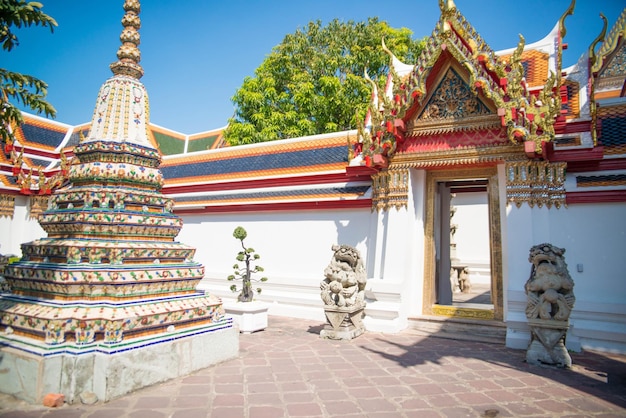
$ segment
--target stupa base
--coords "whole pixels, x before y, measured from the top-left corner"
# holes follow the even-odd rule
[[[144,387],[185,375],[221,362],[237,357],[239,352],[239,333],[232,323],[232,319],[226,319],[210,326],[163,334],[159,336],[115,345],[93,344],[92,350],[82,345],[78,351],[69,344],[62,344],[55,347],[42,347],[26,338],[10,335],[0,335],[0,368],[5,376],[0,381],[0,391],[31,403],[40,403],[47,393],[63,393],[67,403],[79,402],[80,394],[84,392],[93,392],[100,401],[108,401]]]

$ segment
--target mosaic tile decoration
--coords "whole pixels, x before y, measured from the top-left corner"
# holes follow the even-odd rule
[[[5,267],[4,275],[13,292],[0,294],[0,343],[41,355],[64,353],[77,354],[94,352],[113,353],[231,327],[233,321],[226,319],[220,298],[194,290],[204,274],[204,267],[193,260],[195,249],[174,240],[182,227],[182,220],[172,212],[173,200],[162,195],[163,177],[160,169],[161,155],[147,134],[149,108],[146,89],[139,81],[143,71],[138,63],[125,57],[111,66],[114,74],[100,89],[89,134],[79,135],[80,141],[73,150],[75,156],[68,171],[69,186],[55,191],[51,196],[37,196],[40,209],[39,223],[48,236],[22,245],[22,259]],[[138,12],[138,3],[128,1],[124,9],[133,16]],[[37,136],[45,142],[49,136],[39,132]],[[61,139],[57,136],[49,141],[57,145]],[[29,125],[25,131],[40,129]]]

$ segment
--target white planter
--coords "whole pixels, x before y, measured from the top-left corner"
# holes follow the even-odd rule
[[[251,333],[256,331],[263,330],[268,326],[268,311],[269,305],[262,302],[255,301],[251,302],[224,302],[223,304],[226,314],[232,316],[234,321],[239,327],[240,332],[245,333]]]

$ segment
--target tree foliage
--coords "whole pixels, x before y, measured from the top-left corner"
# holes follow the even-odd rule
[[[55,108],[45,100],[47,93],[47,84],[32,76],[19,73],[0,68],[0,141],[12,143],[13,139],[9,127],[20,125],[23,121],[21,113],[9,100],[20,103],[38,113],[42,113],[49,117],[56,114]],[[25,27],[36,26],[49,27],[52,33],[58,24],[53,18],[42,12],[43,5],[38,2],[27,2],[23,0],[0,0],[0,41],[3,50],[9,52],[15,47],[19,45],[19,39],[13,30]]]
[[[320,21],[310,22],[307,27],[285,37],[282,43],[276,46],[256,70],[254,77],[246,77],[232,99],[235,106],[235,114],[230,120],[224,136],[230,145],[253,143],[352,129],[356,127],[356,118],[364,117],[371,95],[371,87],[363,76],[366,69],[371,79],[378,79],[382,84],[391,58],[381,48],[382,38],[398,58],[409,62],[416,59],[423,46],[423,41],[412,40],[412,31],[406,28],[395,29],[375,18],[369,18],[367,22],[341,22],[336,19],[323,27]]]

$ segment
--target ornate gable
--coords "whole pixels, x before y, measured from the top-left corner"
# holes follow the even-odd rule
[[[457,9],[452,0],[440,0],[441,17],[414,67],[403,64],[384,47],[391,57],[387,88],[381,97],[374,91],[368,119],[359,129],[359,143],[356,147],[357,157],[351,164],[359,163],[376,169],[373,175],[372,208],[379,210],[404,207],[407,203],[409,186],[407,172],[408,168],[476,167],[506,162],[508,200],[517,203],[542,204],[559,206],[564,203],[564,177],[545,176],[541,173],[562,173],[566,164],[545,161],[551,148],[546,145],[555,139],[555,128],[565,124],[565,110],[561,98],[566,97],[567,87],[562,80],[562,55],[565,17],[573,13],[574,0],[546,40],[549,47],[534,53],[535,45],[531,45],[525,52],[525,40],[521,35],[517,47],[504,59],[496,55]],[[529,72],[536,75],[537,70],[546,70],[541,85],[534,79],[531,87],[525,77]],[[546,187],[555,192],[545,198],[535,199]]]
[[[462,77],[460,69],[456,69],[451,64],[442,74],[438,83],[427,98],[423,107],[417,112],[415,117],[407,121],[407,136],[421,136],[431,134],[437,134],[455,131],[464,131],[485,128],[492,128],[499,125],[500,120],[496,112],[494,104],[472,90],[467,79]]]
[[[555,36],[555,67],[546,81],[541,91],[531,91],[526,83],[523,57],[525,42],[521,35],[519,45],[506,62],[494,53],[456,7],[452,0],[440,1],[441,17],[412,71],[404,72],[406,64],[402,64],[402,77],[396,69],[398,61],[392,54],[388,87],[382,102],[377,101],[371,105],[372,126],[361,130],[362,153],[366,162],[378,155],[388,159],[410,139],[431,134],[435,135],[463,130],[490,130],[492,135],[499,136],[495,131],[502,131],[513,145],[524,143],[526,154],[532,158],[542,157],[542,143],[551,142],[555,136],[554,126],[558,119],[563,121],[561,97],[561,64],[562,38],[565,34],[564,18],[573,12],[573,3],[560,19]],[[454,88],[462,97],[454,97]]]
[[[606,26],[607,22],[605,17],[601,16],[605,23],[605,27],[602,33],[594,43],[590,49],[591,72],[594,86],[595,99],[601,99],[615,97],[619,97],[624,95],[624,80],[626,76],[626,7],[622,12],[619,18],[604,41],[603,37],[606,32]],[[594,50],[595,45],[603,40],[602,44],[596,53]]]

